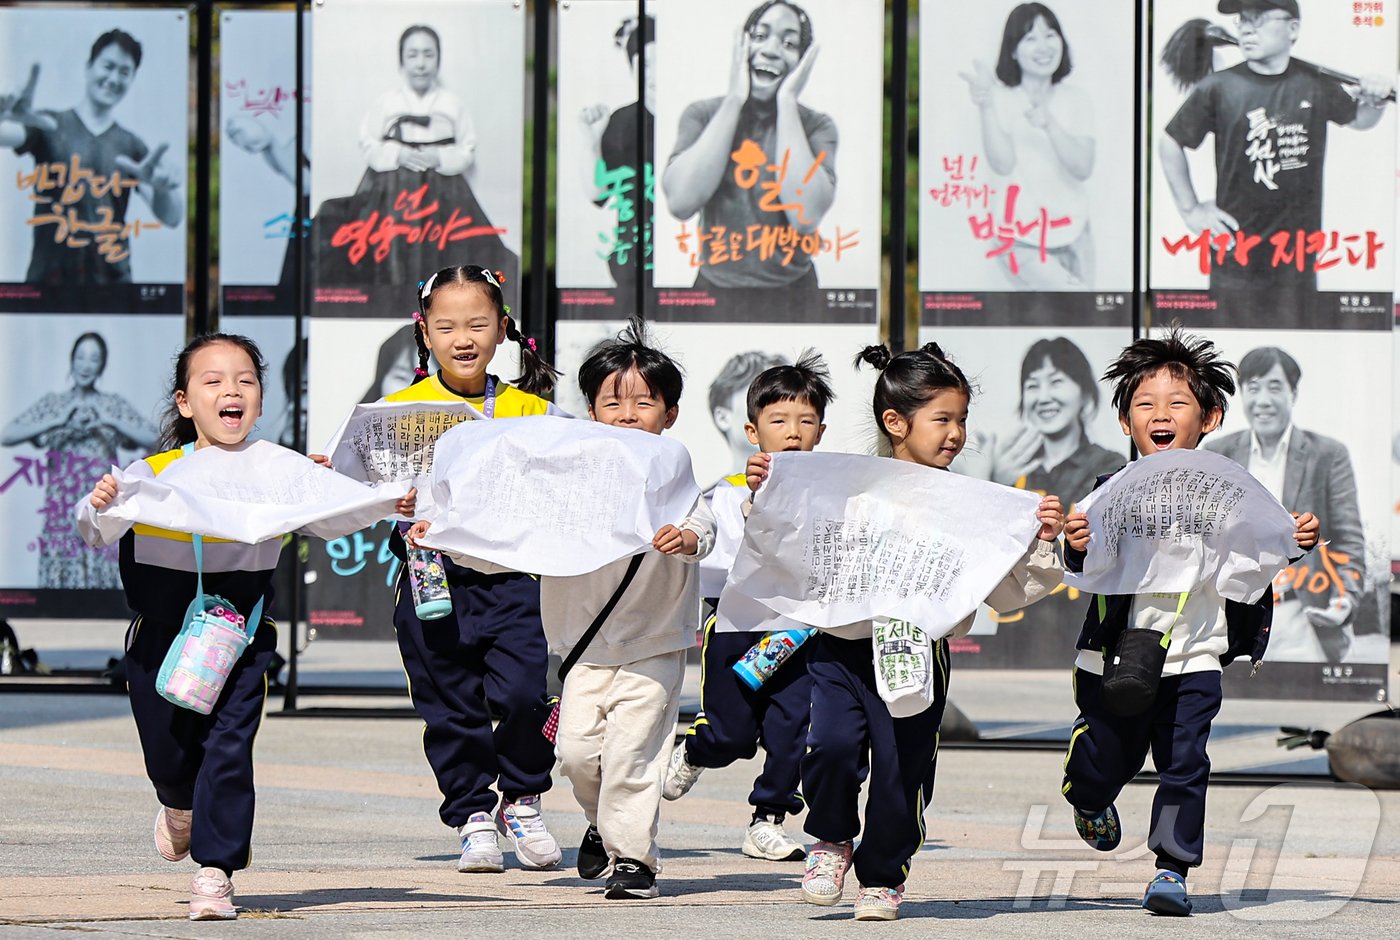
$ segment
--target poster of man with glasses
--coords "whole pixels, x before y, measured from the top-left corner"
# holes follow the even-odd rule
[[[1158,306],[1162,314],[1212,312],[1207,322],[1232,326],[1308,326],[1315,317],[1347,319],[1340,328],[1388,328],[1382,293],[1389,293],[1393,223],[1390,200],[1395,132],[1375,129],[1391,120],[1396,52],[1395,28],[1380,3],[1309,3],[1306,17],[1299,0],[1165,0],[1157,5],[1158,81],[1154,87],[1154,183],[1152,213],[1153,288],[1209,291],[1209,296],[1164,296]],[[1353,295],[1370,290],[1377,295],[1353,312]]]

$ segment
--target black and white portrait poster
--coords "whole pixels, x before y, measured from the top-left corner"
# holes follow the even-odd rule
[[[0,614],[28,617],[121,616],[127,610],[118,575],[117,547],[91,549],[80,539],[73,522],[73,508],[113,465],[120,466],[158,450],[160,418],[169,396],[173,358],[185,340],[183,317],[140,314],[94,316],[5,314],[0,321],[0,515]]]
[[[524,4],[510,0],[329,0],[314,7],[313,88],[317,88],[311,154],[315,285],[313,314],[328,317],[397,317],[412,300],[416,283],[447,264],[474,263],[505,273],[507,303],[514,306],[519,293],[523,160]]]
[[[655,16],[649,13],[645,24],[640,24],[636,0],[570,0],[559,5],[558,98],[556,263],[561,319],[605,319],[634,311],[638,275],[650,286],[652,266],[651,210],[654,187],[653,161],[649,152],[652,143],[657,75]],[[638,72],[644,68],[647,89],[642,103],[638,105]]]
[[[105,312],[178,313],[184,309],[190,49],[188,8],[11,8],[0,10],[0,234],[0,310],[31,312]]]
[[[872,327],[823,323],[805,325],[801,330],[783,324],[761,324],[745,327],[665,322],[652,324],[652,338],[683,369],[684,385],[677,422],[666,433],[681,440],[689,449],[697,481],[704,489],[742,470],[749,456],[758,449],[747,438],[747,391],[754,378],[770,367],[793,364],[805,349],[814,349],[824,357],[836,397],[825,413],[826,430],[818,449],[829,452],[876,453],[877,437],[871,402],[875,374],[867,366],[858,371],[850,364],[857,351],[876,340]],[[577,370],[592,347],[623,329],[625,321],[559,321],[556,337],[556,365],[565,373],[554,399],[558,405],[578,417],[587,418],[587,405],[578,386]]]
[[[983,323],[1046,322],[1060,315],[1118,314],[1114,297],[1133,290],[1133,135],[1136,4],[1113,0],[1052,0],[1048,3],[995,0],[974,5],[943,0],[924,4],[920,18],[919,286],[925,311],[979,314]]]
[[[647,313],[655,319],[682,321],[875,323],[880,276],[884,5],[876,0],[663,0],[657,4],[658,64],[654,257],[655,310]]]
[[[1238,368],[1239,384],[1220,430],[1208,436],[1202,446],[1240,462],[1292,512],[1312,512],[1319,518],[1322,543],[1276,577],[1274,618],[1264,666],[1254,678],[1237,682],[1239,694],[1263,697],[1385,700],[1389,655],[1391,478],[1389,438],[1376,430],[1390,427],[1392,351],[1371,332],[1306,330],[1220,331],[1206,333]]]
[[[1197,326],[1390,330],[1395,245],[1394,176],[1396,137],[1393,95],[1397,55],[1397,33],[1392,15],[1373,15],[1372,5],[1314,0],[1281,0],[1245,5],[1211,0],[1160,0],[1153,5],[1153,65],[1149,245],[1150,286],[1158,323],[1176,317]]]
[[[220,14],[219,259],[221,318],[249,315],[289,316],[295,313],[295,238],[296,110],[295,13],[282,11],[233,10]],[[308,29],[305,53],[308,77],[311,50]],[[304,120],[310,124],[310,96],[304,106]],[[304,173],[303,185],[310,185],[310,173]]]
[[[920,332],[920,342],[936,341],[960,367],[978,390],[970,405],[967,443],[951,467],[954,472],[1059,497],[1066,512],[1091,491],[1097,477],[1124,466],[1129,446],[1111,402],[1112,389],[1098,378],[1131,339],[1130,328],[1061,328],[1050,326],[989,328],[979,326],[924,328]],[[1004,614],[982,607],[969,635],[951,642],[960,663],[983,668],[1062,669],[1072,658],[1088,599],[1063,584],[1051,597],[1023,610]]]

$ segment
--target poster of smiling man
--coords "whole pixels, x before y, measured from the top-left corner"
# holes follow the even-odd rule
[[[190,28],[185,8],[45,9],[11,8],[0,10],[0,220],[0,310],[38,312],[110,312],[177,313],[183,310],[186,260],[185,204],[190,74]]]
[[[1226,327],[1390,329],[1389,296],[1393,287],[1396,30],[1393,15],[1376,15],[1378,5],[1308,0],[1161,0],[1154,5],[1153,83],[1149,247],[1150,282],[1157,319]]]
[[[868,0],[663,0],[657,3],[658,64],[654,256],[655,318],[682,321],[875,323],[880,264],[884,4]]]
[[[1133,122],[1135,75],[1133,43],[1138,5],[1117,0],[1051,0],[1047,3],[998,0],[974,5],[942,0],[924,5],[920,21],[919,289],[932,323],[945,311],[977,323],[1062,322],[1067,315],[1103,325],[1126,313],[1113,298],[1132,291]]]
[[[412,302],[414,285],[448,264],[474,263],[504,274],[506,302],[514,307],[518,296],[523,158],[524,5],[508,0],[329,0],[313,8],[313,87],[317,89],[311,152],[315,287],[313,315],[331,317],[400,316]]]

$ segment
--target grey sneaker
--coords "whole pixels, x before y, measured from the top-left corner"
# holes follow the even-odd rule
[[[539,807],[540,796],[522,796],[512,803],[503,801],[496,820],[498,829],[511,840],[517,860],[524,869],[548,869],[556,865],[562,858],[562,851],[555,838],[548,830]]]

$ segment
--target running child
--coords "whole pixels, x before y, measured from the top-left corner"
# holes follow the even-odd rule
[[[778,861],[803,859],[806,850],[783,829],[784,816],[804,808],[799,791],[800,761],[805,750],[810,708],[811,680],[807,673],[807,643],[802,646],[757,690],[750,689],[734,672],[733,666],[766,632],[719,633],[713,616],[707,622],[703,642],[700,711],[682,743],[673,752],[663,792],[665,799],[676,800],[689,791],[705,768],[720,768],[755,756],[761,744],[766,754],[763,766],[748,799],[754,811],[740,851],[749,857]],[[833,396],[827,369],[818,354],[808,351],[793,365],[779,365],[762,371],[748,387],[746,437],[764,453],[814,450],[825,432],[824,413]],[[747,486],[744,472],[725,478],[731,486]]]
[[[546,718],[548,651],[540,622],[539,582],[525,573],[482,573],[445,559],[454,612],[445,618],[421,622],[415,613],[406,567],[396,587],[395,629],[415,709],[425,723],[424,749],[443,796],[439,817],[460,835],[459,872],[502,872],[505,866],[496,831],[509,837],[521,868],[548,869],[563,857],[541,814],[540,795],[550,788],[555,754],[539,731]],[[555,372],[536,354],[534,341],[521,335],[505,307],[499,278],[483,267],[466,265],[441,269],[420,286],[416,318],[420,381],[385,397],[385,402],[466,401],[492,419],[544,414],[550,405],[539,396],[553,390]],[[487,372],[490,362],[506,338],[519,344],[523,375],[515,387]],[[403,560],[404,542],[397,529],[391,537],[391,550]],[[428,374],[430,356],[439,370]],[[492,712],[500,718],[493,731]]]
[[[164,699],[156,690],[156,677],[197,591],[193,536],[137,523],[119,538],[120,570],[127,601],[135,615],[126,635],[124,665],[130,700],[147,771],[161,805],[153,833],[157,850],[169,862],[192,856],[200,868],[194,877],[188,915],[191,920],[220,920],[237,918],[231,874],[249,865],[255,800],[252,754],[266,695],[266,674],[276,655],[277,633],[271,618],[264,617],[231,673],[212,714],[205,716]],[[138,461],[126,470],[128,475],[152,479],[194,449],[211,446],[231,449],[244,443],[261,414],[265,362],[256,344],[241,335],[211,334],[197,337],[176,358],[171,401],[163,425],[162,443],[169,449]],[[220,595],[247,616],[258,605],[271,608],[274,573],[282,539],[272,539],[253,545],[203,537],[205,592]],[[78,510],[77,527],[90,545],[102,542],[95,515],[117,498],[117,480],[106,473]],[[415,503],[412,492],[396,508],[411,515]]]
[[[1267,646],[1273,599],[1269,591],[1254,605],[1226,600],[1209,584],[1190,593],[1090,596],[1073,672],[1076,705],[1079,709],[1066,759],[1062,793],[1073,808],[1076,830],[1088,845],[1109,852],[1121,843],[1121,826],[1114,802],[1122,788],[1140,771],[1150,748],[1160,780],[1153,801],[1148,845],[1159,870],[1146,888],[1142,906],[1158,914],[1187,916],[1192,908],[1186,885],[1187,872],[1202,861],[1206,794],[1210,765],[1207,748],[1210,726],[1222,703],[1221,668],[1244,655],[1258,668]],[[1113,401],[1123,430],[1141,454],[1196,448],[1204,436],[1221,426],[1229,395],[1236,391],[1230,365],[1210,341],[1191,337],[1174,328],[1163,337],[1138,339],[1124,350],[1103,376],[1114,385]],[[1105,707],[1102,678],[1105,660],[1128,629],[1154,629],[1170,637],[1156,697],[1145,713],[1128,718]],[[1073,511],[1066,520],[1066,566],[1080,572],[1091,537],[1087,514]],[[1310,513],[1296,514],[1295,538],[1301,550],[1313,548],[1318,538],[1318,520]]]
[[[931,707],[911,717],[894,718],[880,695],[872,657],[871,620],[817,633],[807,642],[812,706],[806,753],[801,762],[802,789],[809,807],[804,829],[816,840],[808,852],[801,896],[810,903],[829,906],[841,902],[847,869],[853,865],[861,886],[854,913],[857,920],[896,920],[910,863],[924,842],[923,814],[932,795],[941,720],[947,697],[950,662],[947,637],[934,645],[938,672]],[[919,349],[894,355],[883,345],[867,347],[856,358],[880,370],[873,394],[873,416],[895,459],[946,470],[967,441],[967,418],[972,389],[960,369],[932,342]],[[1063,572],[1055,547],[1063,523],[1059,498],[1045,496],[1037,508],[1038,539],[985,601],[998,610],[1012,610],[1043,599],[1061,583]],[[767,476],[770,457],[756,453],[747,466],[748,483],[755,491]],[[869,767],[863,836],[858,847],[853,841],[862,828],[858,800],[866,761]],[[966,635],[976,617],[973,613],[953,629],[951,636]]]
[[[706,502],[700,498],[686,519],[659,529],[626,590],[564,680],[556,742],[563,775],[569,778],[589,825],[576,856],[579,875],[586,879],[600,878],[611,864],[604,896],[615,899],[656,897],[660,859],[656,841],[663,779],[675,730],[687,650],[693,645],[699,625],[700,580],[698,562],[714,548],[714,521]],[[593,421],[659,435],[676,423],[683,382],[679,367],[664,353],[649,344],[642,322],[635,317],[622,334],[593,348],[577,375]],[[546,579],[542,592],[543,617],[551,648],[565,659],[622,583],[632,561],[623,558],[585,576]]]

